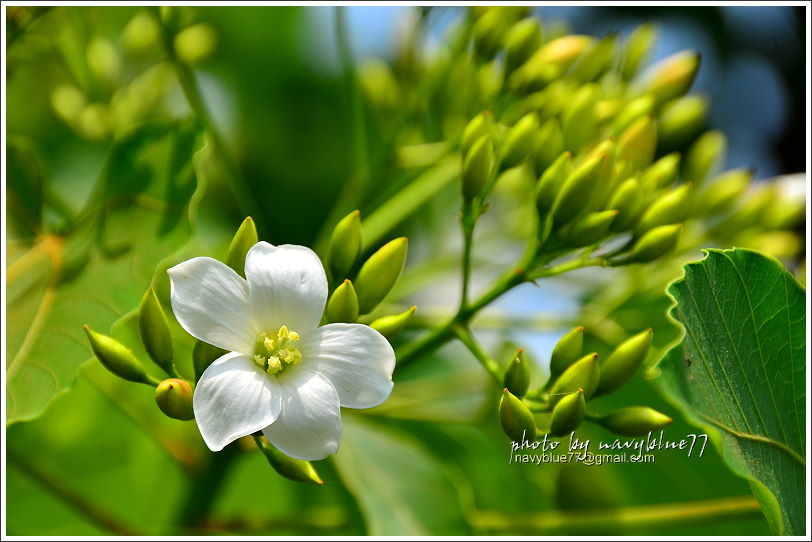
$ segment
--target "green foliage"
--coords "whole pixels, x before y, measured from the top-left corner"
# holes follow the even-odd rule
[[[730,250],[708,250],[704,260],[686,265],[684,278],[672,283],[668,290],[675,303],[670,313],[684,328],[683,342],[671,350],[660,364],[662,375],[658,380],[664,393],[696,424],[712,435],[731,469],[751,482],[755,494],[776,534],[799,535],[803,533],[806,514],[803,496],[806,473],[805,459],[806,445],[803,427],[807,403],[805,383],[805,291],[778,261],[754,251],[734,248]]]
[[[7,422],[31,419],[41,414],[52,398],[72,385],[78,367],[91,356],[81,326],[88,323],[102,330],[137,305],[145,285],[150,283],[157,264],[176,250],[190,237],[189,208],[197,184],[192,164],[193,153],[199,144],[199,132],[195,123],[149,124],[113,146],[99,181],[96,200],[65,233],[43,233],[34,240],[19,241],[9,247],[7,293],[9,321],[7,351],[8,404]]]

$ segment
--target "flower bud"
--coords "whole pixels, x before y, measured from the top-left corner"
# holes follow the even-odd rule
[[[680,158],[680,153],[676,152],[667,155],[659,159],[646,169],[643,173],[641,179],[641,184],[644,190],[651,191],[659,189],[672,184],[676,179],[679,172]]]
[[[586,156],[585,161],[595,156],[606,156],[606,160],[602,164],[598,179],[591,193],[585,198],[582,213],[593,211],[603,210],[614,187],[613,181],[615,173],[616,160],[615,162],[617,144],[611,137],[594,146]],[[623,169],[625,162],[617,164],[618,168]]]
[[[524,116],[512,127],[508,131],[501,149],[502,159],[502,163],[505,168],[509,168],[518,165],[530,154],[535,144],[535,139],[539,126],[538,116],[534,111]]]
[[[390,338],[395,336],[403,331],[411,317],[416,310],[417,306],[413,306],[402,313],[394,315],[386,316],[377,319],[370,323],[369,326],[379,332],[385,337]]]
[[[575,361],[582,355],[583,339],[584,326],[577,326],[571,330],[561,338],[555,346],[551,355],[550,368],[551,378],[555,379],[560,375]]]
[[[737,202],[747,189],[756,172],[750,168],[738,168],[719,175],[710,180],[704,190],[697,199],[695,212],[696,216],[706,216],[727,211]]]
[[[608,207],[618,210],[618,214],[610,226],[611,231],[625,231],[632,228],[637,222],[643,209],[643,195],[641,187],[635,178],[630,178],[620,184],[609,199]]]
[[[192,355],[193,365],[196,381],[197,381],[209,365],[222,356],[227,353],[227,351],[213,345],[197,340],[193,348]]]
[[[594,394],[599,382],[600,376],[600,371],[596,353],[592,353],[583,357],[566,368],[553,385],[550,392],[552,404],[556,404],[561,398],[562,394],[567,394],[572,393],[579,389],[583,389],[584,396],[585,400],[589,400]]]
[[[505,388],[518,397],[524,397],[528,390],[530,383],[530,371],[527,363],[524,358],[524,351],[520,347],[517,352],[508,363],[505,373],[503,381]]]
[[[258,242],[258,236],[255,223],[249,215],[242,223],[235,234],[229,246],[226,258],[224,263],[243,277],[245,277],[244,269],[246,256],[249,249]]]
[[[618,214],[618,210],[609,210],[605,211],[589,213],[561,232],[563,246],[575,248],[587,246],[594,244],[606,237],[610,230],[611,225]]]
[[[83,326],[95,356],[105,367],[108,371],[121,378],[133,382],[149,384],[158,383],[155,379],[147,375],[142,366],[130,349],[111,337],[95,332],[87,325]]]
[[[650,69],[649,76],[644,91],[651,94],[654,98],[657,105],[663,104],[686,93],[692,84],[699,68],[700,60],[699,53],[692,51],[682,51],[664,59]]]
[[[611,66],[615,56],[617,40],[617,33],[612,33],[597,41],[592,42],[578,60],[573,69],[572,76],[576,79],[582,81],[593,81],[597,79],[607,71]]]
[[[573,96],[561,115],[561,125],[566,148],[573,151],[577,151],[594,137],[597,131],[596,104],[600,97],[600,87],[594,83],[590,83],[581,87]]]
[[[541,25],[537,19],[530,17],[520,21],[513,26],[508,33],[505,39],[505,51],[506,71],[510,73],[525,62],[539,47],[542,41],[542,29]]]
[[[572,155],[569,151],[565,151],[547,168],[541,176],[537,184],[536,191],[536,204],[539,216],[544,217],[552,208],[560,188],[572,171]]]
[[[396,282],[404,266],[406,258],[408,242],[407,237],[401,237],[391,241],[384,245],[365,262],[358,273],[355,283],[355,289],[357,294],[360,314],[367,314],[378,305],[390,291]]]
[[[375,109],[385,112],[395,111],[402,105],[402,95],[400,85],[389,64],[377,59],[367,59],[358,66],[357,73],[361,89],[366,97]]]
[[[690,206],[690,202],[692,195],[692,184],[688,183],[679,186],[661,196],[653,202],[643,214],[635,229],[638,235],[648,231],[658,226],[675,223],[683,220],[688,213]]]
[[[561,154],[564,150],[564,143],[563,134],[561,130],[560,121],[556,118],[551,118],[542,125],[536,137],[536,147],[533,154],[536,171],[540,173],[545,171]]]
[[[568,177],[561,188],[553,206],[554,220],[556,224],[564,224],[570,221],[580,214],[584,208],[586,196],[592,194],[600,180],[608,157],[604,154],[587,157]]]
[[[173,346],[171,334],[166,316],[155,293],[154,288],[149,287],[143,296],[138,310],[140,336],[145,349],[152,360],[165,371],[170,374],[174,374],[173,357]]]
[[[679,98],[665,104],[659,117],[659,138],[661,147],[669,149],[679,148],[691,140],[701,130],[705,123],[709,106],[707,97],[694,95]]]
[[[217,36],[213,28],[207,24],[203,23],[198,23],[185,28],[176,35],[174,41],[174,48],[179,59],[188,64],[196,64],[208,57],[215,48],[217,43]]]
[[[592,41],[592,37],[581,35],[568,35],[551,40],[538,49],[522,66],[515,70],[510,80],[511,88],[541,88],[555,79],[570,67],[580,56]]]
[[[709,131],[698,138],[687,152],[683,169],[683,178],[698,185],[723,166],[727,150],[727,140],[725,135],[718,131]]]
[[[323,483],[316,470],[310,462],[293,458],[288,456],[280,451],[272,445],[266,439],[259,437],[255,437],[255,441],[272,468],[279,474],[288,479],[299,482],[314,483],[321,486]]]
[[[601,395],[611,393],[631,379],[644,361],[649,352],[653,337],[652,329],[650,328],[635,335],[618,345],[613,352],[600,363],[600,381],[595,395]]]
[[[647,263],[670,253],[677,247],[682,231],[682,224],[670,224],[656,227],[643,234],[633,247],[629,256],[623,263]]]
[[[534,441],[536,437],[536,423],[533,415],[523,401],[515,396],[505,387],[499,406],[500,420],[502,428],[506,435],[514,442],[522,442],[523,440]]]
[[[192,402],[193,392],[189,383],[184,380],[177,378],[171,378],[163,381],[156,387],[155,394],[155,401],[162,412],[168,417],[179,420],[189,420],[194,419],[193,403]]]
[[[359,312],[359,307],[357,295],[350,279],[345,279],[334,291],[327,304],[326,313],[328,320],[333,323],[353,323],[358,320]]]
[[[91,40],[87,47],[86,55],[87,59],[87,65],[96,77],[109,82],[115,81],[118,77],[121,70],[121,60],[118,52],[115,46],[107,39],[96,37]]]
[[[653,115],[645,115],[635,121],[627,128],[623,131],[618,140],[618,158],[627,160],[631,162],[633,169],[641,169],[649,165],[653,159],[657,144],[657,129],[655,120]]]
[[[494,101],[499,93],[502,89],[504,82],[504,68],[502,63],[495,59],[478,66],[476,73],[476,81],[480,99],[486,103],[490,103]]]
[[[654,99],[649,95],[644,95],[630,101],[616,116],[613,123],[613,133],[620,134],[635,121],[644,116],[652,114],[654,109]]]
[[[466,156],[473,145],[479,138],[487,134],[490,134],[493,129],[493,114],[489,111],[482,111],[468,122],[462,133],[460,143],[460,149],[463,156]]]
[[[625,44],[621,73],[624,79],[628,80],[632,79],[639,69],[648,58],[654,49],[657,35],[657,27],[651,23],[644,23],[636,28],[630,35]]]
[[[649,407],[626,407],[601,418],[599,422],[606,429],[618,435],[630,437],[645,436],[650,432],[660,430],[674,421],[669,417]]]
[[[328,260],[333,279],[338,280],[345,277],[355,263],[360,253],[362,244],[362,229],[360,217],[360,211],[356,210],[347,215],[337,223],[331,235],[329,247]]]
[[[586,404],[583,389],[578,389],[576,392],[565,396],[559,400],[553,410],[551,420],[550,434],[557,437],[561,437],[570,433],[578,428],[583,421],[586,410]]]
[[[475,51],[483,58],[490,59],[496,54],[504,40],[515,19],[515,13],[507,10],[497,8],[488,11],[482,14],[474,23],[472,29]]]
[[[469,152],[463,159],[462,186],[463,196],[466,201],[471,201],[475,198],[482,195],[486,188],[493,172],[494,164],[494,149],[492,137],[489,133],[480,137],[472,146]]]

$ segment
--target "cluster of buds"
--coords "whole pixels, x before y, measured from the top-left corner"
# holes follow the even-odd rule
[[[587,405],[590,400],[613,393],[632,378],[643,364],[649,352],[653,334],[651,329],[640,332],[621,343],[605,358],[600,358],[596,352],[583,354],[583,326],[578,326],[567,333],[558,341],[551,354],[549,379],[540,389],[530,391],[530,372],[521,349],[511,358],[505,370],[503,394],[499,406],[500,421],[505,434],[517,442],[533,438],[541,432],[557,437],[562,437],[576,430],[586,418],[616,434],[626,436],[639,436],[661,429],[672,422],[669,417],[648,407],[629,407],[601,416],[587,413]],[[546,413],[549,418],[548,429],[539,431],[534,413]]]
[[[362,249],[362,227],[359,210],[350,213],[337,223],[331,235],[327,258],[330,281],[334,287],[327,303],[326,314],[327,321],[331,323],[365,323],[386,337],[392,338],[403,330],[416,310],[414,305],[402,313],[372,317],[373,312],[394,287],[403,269],[407,255],[408,241],[406,237],[400,237],[390,241],[382,246],[362,263],[359,262]]]
[[[119,36],[94,35],[83,37],[65,34],[55,44],[70,61],[66,64],[71,77],[52,88],[50,95],[52,109],[78,136],[89,140],[104,140],[123,137],[164,109],[164,103],[173,82],[171,60],[192,66],[209,56],[216,46],[216,35],[212,27],[205,23],[195,23],[192,8],[180,6],[138,11],[129,21]],[[166,59],[165,49],[170,51],[170,60]]]

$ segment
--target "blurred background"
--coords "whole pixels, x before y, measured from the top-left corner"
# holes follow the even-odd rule
[[[30,405],[11,395],[7,403],[7,532],[14,535],[183,534],[541,534],[515,520],[528,515],[688,501],[750,494],[746,483],[729,472],[714,449],[701,458],[662,453],[654,465],[555,466],[507,465],[508,445],[495,417],[496,394],[466,351],[451,346],[398,376],[393,399],[367,416],[346,415],[343,447],[335,460],[318,462],[324,487],[300,486],[277,476],[250,443],[232,449],[237,458],[220,478],[211,479],[217,467],[192,424],[162,418],[148,390],[116,380],[93,361],[82,366],[72,390],[58,394],[74,377],[41,376],[67,352],[82,357],[81,323],[113,324],[119,337],[132,333],[126,318],[155,271],[192,254],[222,256],[237,226],[248,214],[256,220],[262,240],[323,248],[325,234],[352,208],[370,214],[446,150],[422,146],[417,160],[401,149],[439,142],[469,117],[432,116],[451,106],[420,103],[420,54],[444,51],[464,8],[350,7],[340,13],[332,7],[201,7],[177,9],[174,48],[196,77],[209,118],[200,118],[163,56],[161,32],[152,15],[137,7],[6,7],[7,260],[12,266],[46,239],[77,238],[66,254],[84,254],[82,239],[100,239],[101,255],[68,267],[70,278],[22,273],[9,280],[7,370],[25,346],[36,368],[19,374],[37,391],[57,398]],[[685,7],[535,7],[550,34],[627,35],[642,22],[654,22],[660,31],[652,62],[684,49],[699,50],[703,61],[692,91],[709,98],[710,109],[701,131],[718,128],[729,137],[725,168],[754,167],[757,181],[806,171],[805,12],[801,7]],[[602,301],[619,275],[590,271],[512,291],[479,319],[477,333],[493,352],[526,346],[537,376],[543,375],[554,342],[572,325],[585,324],[591,346],[603,353],[626,332],[654,325],[659,348],[670,342],[663,285],[680,274],[680,263],[700,255],[695,246],[652,278],[642,270],[622,276],[640,287],[639,295],[616,296],[610,308]],[[449,311],[457,301],[457,187],[445,186],[423,209],[383,233],[410,235],[410,261],[388,308],[420,306],[411,336]],[[499,203],[519,196],[504,189],[485,228],[474,283],[478,288],[520,251],[515,224],[501,230]],[[39,288],[54,281],[69,292],[59,303],[66,325],[28,344],[25,335],[36,315]],[[766,520],[756,516],[717,524],[665,526],[644,534],[768,534]],[[790,232],[770,246],[799,277],[805,273],[803,216],[782,229]],[[105,210],[99,223],[82,218],[103,199],[137,191],[144,209]],[[636,401],[668,412],[668,406],[649,383],[638,377],[627,392]],[[376,92],[389,82],[380,61],[396,72],[401,91]],[[233,160],[214,162],[205,150],[219,144]],[[140,233],[154,227],[162,232],[159,242],[148,244]],[[679,418],[668,432],[680,436],[693,430]],[[630,527],[613,527],[598,534],[628,534]],[[589,428],[586,436],[609,438],[601,428]],[[194,166],[201,191],[187,183]],[[805,179],[795,179],[792,189],[804,193]],[[597,534],[572,527],[563,534]]]

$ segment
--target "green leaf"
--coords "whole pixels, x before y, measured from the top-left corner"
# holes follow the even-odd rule
[[[97,205],[85,214],[63,235],[41,235],[30,242],[18,242],[8,247],[7,288],[8,329],[7,334],[7,424],[39,416],[54,396],[70,387],[81,364],[91,356],[81,325],[89,324],[95,329],[106,331],[114,321],[135,307],[152,278],[156,265],[179,248],[190,236],[189,205],[197,185],[192,163],[193,152],[199,140],[199,127],[188,123],[161,123],[146,125],[127,138],[114,144],[100,179]]]
[[[657,380],[663,393],[695,423],[708,433],[732,471],[748,480],[774,532],[791,535],[803,535],[805,522],[805,414],[806,402],[805,379],[805,291],[779,261],[754,250],[706,250],[706,259],[685,265],[685,277],[672,283],[667,290],[676,302],[669,314],[685,328],[682,342],[668,353],[658,367],[663,371]]]
[[[334,458],[338,470],[347,487],[357,499],[366,518],[368,535],[379,536],[461,535],[469,532],[463,516],[459,493],[436,458],[411,439],[384,426],[361,421],[358,416],[344,415],[343,436],[340,450]]]

